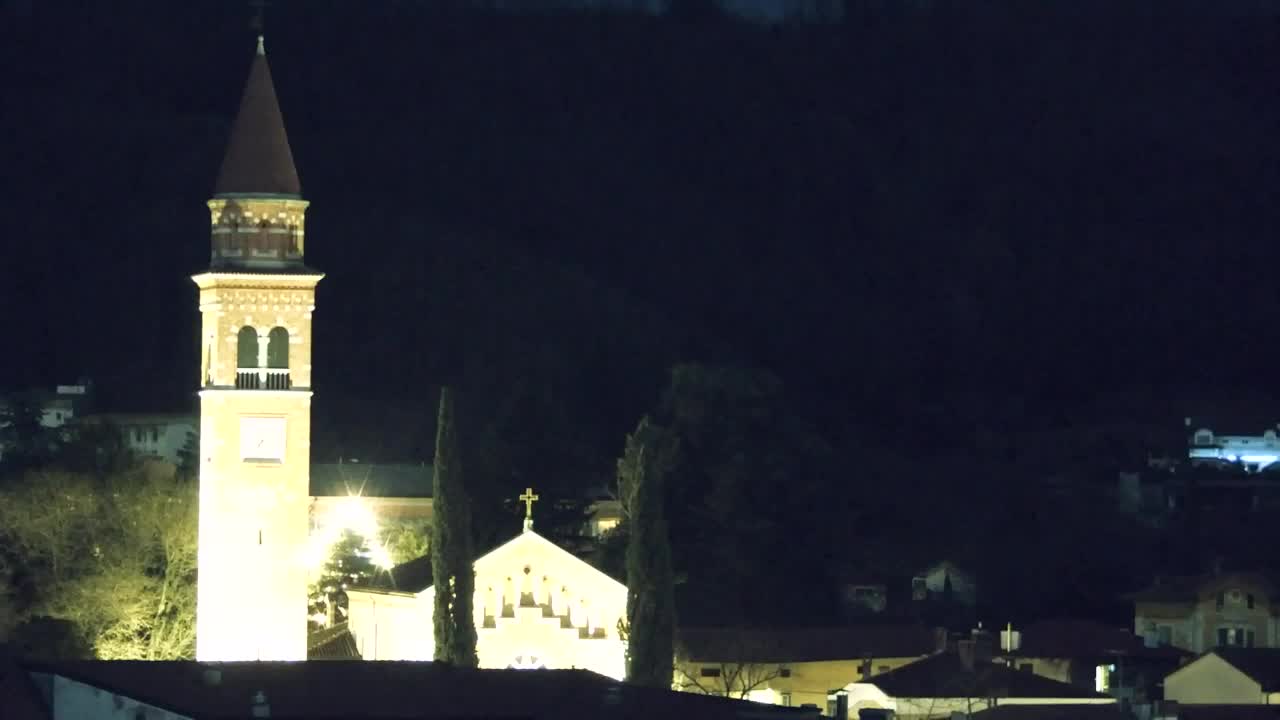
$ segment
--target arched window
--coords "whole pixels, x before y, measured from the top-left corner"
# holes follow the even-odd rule
[[[289,333],[285,328],[277,326],[270,331],[268,337],[267,368],[276,369],[286,369],[290,366],[288,360],[289,350]]]
[[[238,369],[257,368],[259,364],[258,353],[259,342],[257,330],[251,326],[245,326],[240,329],[237,338],[237,365]]]

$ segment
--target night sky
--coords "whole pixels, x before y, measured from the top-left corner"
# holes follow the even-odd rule
[[[307,263],[324,271],[315,323],[316,413],[319,452],[393,460],[429,458],[434,388],[462,374],[539,396],[609,458],[637,417],[655,403],[671,363],[687,360],[765,367],[781,377],[793,408],[839,441],[853,432],[957,440],[973,427],[1054,427],[1124,417],[1170,422],[1228,394],[1268,400],[1273,390],[1280,157],[1275,76],[1278,18],[1265,4],[1206,2],[849,2],[844,23],[769,27],[717,19],[596,13],[493,14],[443,11],[437,3],[405,2],[272,2],[267,11],[267,49],[309,210]],[[5,236],[0,272],[1,385],[17,389],[94,378],[104,407],[123,410],[192,410],[198,364],[196,290],[188,277],[208,260],[208,199],[254,48],[248,9],[235,2],[6,3],[1,27]]]

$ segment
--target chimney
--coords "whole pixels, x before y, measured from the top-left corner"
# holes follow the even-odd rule
[[[270,708],[264,692],[260,690],[254,694],[252,699],[251,712],[251,717],[256,718],[267,718],[271,717]]]
[[[963,668],[966,672],[973,672],[975,668],[976,642],[971,639],[960,639],[957,644],[957,654]]]

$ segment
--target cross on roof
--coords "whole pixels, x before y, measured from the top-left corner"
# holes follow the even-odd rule
[[[532,507],[533,503],[539,500],[539,496],[534,493],[532,487],[527,487],[524,493],[517,498],[526,504],[526,516],[524,522],[524,530],[527,531],[531,529],[533,524],[532,515]]]

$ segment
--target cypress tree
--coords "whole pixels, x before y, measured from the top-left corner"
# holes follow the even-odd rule
[[[629,506],[629,531],[626,559],[628,593],[627,614],[627,680],[638,684],[669,689],[673,681],[673,665],[675,618],[672,562],[664,506],[664,486],[673,448],[665,430],[650,423],[647,417],[641,420],[635,432],[628,437],[624,454],[618,464],[620,487]]]
[[[433,479],[433,522],[431,552],[434,590],[433,624],[434,628],[434,659],[465,667],[477,667],[476,634],[473,615],[474,576],[470,510],[463,484],[455,416],[451,390],[446,387],[441,390],[438,419]]]

